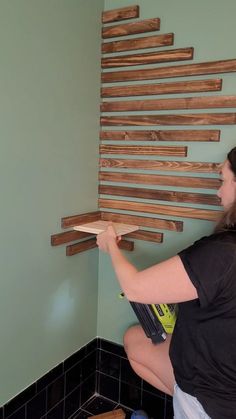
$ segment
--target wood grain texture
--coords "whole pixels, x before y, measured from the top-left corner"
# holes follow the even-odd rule
[[[178,125],[231,125],[236,124],[236,113],[201,113],[197,114],[176,114],[160,115],[120,116],[104,116],[100,118],[101,126],[144,126],[167,125],[169,126]]]
[[[52,235],[51,238],[51,244],[52,246],[56,246],[71,242],[72,241],[79,240],[85,238],[91,237],[91,234],[82,232],[78,232],[76,231],[72,230],[70,231],[64,232]]]
[[[184,176],[171,176],[167,175],[145,174],[133,173],[119,172],[103,172],[99,171],[99,182],[111,182],[128,183],[148,185],[158,185],[191,188],[216,189],[220,187],[221,183],[219,179],[215,178],[198,177]]]
[[[102,102],[100,108],[101,112],[115,112],[138,111],[163,110],[192,109],[199,109],[222,108],[236,108],[236,96],[211,96],[195,97],[175,98],[148,100],[115,101]]]
[[[99,185],[99,194],[106,195],[110,195],[126,197],[132,197],[142,199],[156,200],[174,202],[185,203],[202,204],[207,205],[220,206],[220,200],[216,194],[191,193],[185,192],[161,190],[142,188],[128,187],[105,185]]]
[[[72,256],[74,255],[97,247],[96,240],[96,238],[92,238],[88,240],[86,240],[81,242],[66,246],[66,255],[68,256]]]
[[[109,26],[106,26],[102,28],[102,38],[104,39],[123,36],[131,35],[150,32],[154,31],[158,31],[160,28],[160,18],[153,18],[149,19],[146,19],[135,22],[128,23]]]
[[[99,162],[101,167],[105,168],[130,169],[137,169],[167,171],[185,172],[206,173],[218,173],[220,169],[220,163],[203,162],[175,161],[165,161],[149,160],[127,159],[105,158],[101,158]]]
[[[164,242],[163,241],[163,233],[156,232],[152,232],[145,230],[139,230],[139,231],[127,234],[126,237],[131,238],[153,242],[160,243]]]
[[[141,80],[148,80],[164,78],[173,77],[177,77],[190,76],[212,74],[223,73],[236,72],[236,58],[231,60],[227,60],[207,62],[195,64],[188,64],[173,66],[150,69],[136,70],[131,70],[108,72],[102,73],[102,83],[113,82],[119,82]]]
[[[157,229],[167,230],[179,232],[183,232],[183,222],[181,221],[161,219],[157,218],[149,217],[138,216],[126,214],[122,214],[114,212],[109,212],[101,211],[101,218],[102,220],[134,224],[141,226],[146,227]]]
[[[165,205],[144,203],[132,201],[105,199],[104,199],[99,198],[98,203],[100,208],[132,211],[139,212],[162,215],[167,216],[172,216],[184,218],[189,218],[205,220],[214,221],[218,220],[222,212],[215,210],[209,210],[179,206]]]
[[[102,54],[108,53],[112,53],[142,49],[169,46],[173,45],[174,41],[174,33],[169,33],[167,34],[157,35],[138,38],[134,38],[120,41],[108,42],[102,44]]]
[[[87,222],[90,222],[98,220],[101,218],[100,211],[96,211],[94,212],[80,214],[72,216],[64,217],[61,220],[61,227],[64,228],[72,227],[76,225],[83,224]]]
[[[99,148],[100,154],[118,154],[123,155],[121,154],[130,155],[149,155],[168,156],[172,156],[187,157],[187,147],[183,146],[182,147],[172,146],[137,146],[129,145],[125,146],[119,145],[109,145],[101,144]]]
[[[160,63],[178,61],[188,60],[193,58],[193,48],[183,48],[181,49],[177,49],[158,52],[144,53],[140,54],[124,55],[116,56],[114,57],[102,58],[101,63],[101,67],[104,69],[117,67],[130,66],[143,65]]]
[[[118,247],[123,250],[132,251],[134,250],[134,242],[127,240],[123,239],[118,243]]]
[[[159,83],[155,84],[143,84],[123,86],[101,87],[101,98],[110,97],[125,97],[149,95],[156,95],[186,93],[199,92],[220,91],[222,87],[222,79],[209,79],[205,80],[195,80],[180,82]]]
[[[220,130],[198,130],[139,130],[131,131],[133,130],[125,131],[109,131],[111,130],[104,131],[100,131],[100,140],[125,141],[172,141],[211,142],[218,142],[220,139]]]
[[[104,11],[102,14],[102,23],[109,23],[128,19],[137,18],[139,17],[139,6],[137,5],[133,5],[135,6],[131,6]]]

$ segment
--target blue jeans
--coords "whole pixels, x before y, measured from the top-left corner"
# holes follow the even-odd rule
[[[202,406],[198,401],[197,398],[194,397],[184,392],[179,388],[177,384],[175,384],[174,388],[173,401],[174,415],[174,419],[210,419],[210,418],[204,410]]]

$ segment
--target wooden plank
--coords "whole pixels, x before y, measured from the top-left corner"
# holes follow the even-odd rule
[[[159,83],[155,84],[143,84],[123,86],[101,87],[101,97],[126,97],[148,95],[156,95],[186,93],[199,92],[220,91],[222,87],[222,79],[208,79],[204,80],[195,80],[180,82]]]
[[[214,178],[197,177],[183,176],[172,176],[166,175],[146,174],[132,173],[120,172],[103,172],[99,171],[99,181],[112,182],[128,183],[154,185],[159,185],[180,187],[191,188],[216,189],[220,187],[221,183],[220,179]]]
[[[183,146],[184,147],[166,146],[135,146],[129,145],[125,146],[119,145],[109,145],[101,144],[99,148],[100,154],[114,154],[137,155],[149,155],[168,156],[172,156],[187,157],[187,147]]]
[[[122,410],[124,409],[116,409],[114,410],[100,414],[96,415],[88,416],[87,419],[93,418],[94,419],[125,419],[126,415],[126,413]]]
[[[147,230],[139,230],[139,231],[127,234],[126,237],[141,240],[149,241],[158,243],[162,243],[163,241],[163,233],[146,231]]]
[[[154,31],[158,31],[160,28],[160,18],[153,18],[151,19],[146,19],[135,22],[128,23],[124,24],[120,24],[116,25],[108,26],[102,28],[102,38],[105,39],[109,38],[116,37],[131,35],[150,32]]]
[[[127,240],[122,239],[118,244],[118,247],[123,250],[132,251],[134,250],[134,242]]]
[[[116,56],[114,57],[102,58],[101,63],[101,67],[104,69],[115,67],[117,67],[143,65],[168,62],[188,60],[193,58],[193,48],[182,48],[178,49],[164,51],[148,53],[137,54],[127,55],[126,56],[122,55]]]
[[[110,195],[128,197],[133,197],[143,199],[159,200],[162,201],[178,202],[182,203],[183,202],[189,203],[220,206],[220,200],[216,194],[191,193],[185,192],[161,190],[143,188],[123,187],[119,186],[103,185],[99,185],[99,194],[106,195]]]
[[[178,161],[167,161],[147,160],[129,159],[101,158],[99,161],[101,167],[107,168],[128,169],[139,169],[150,170],[169,171],[184,172],[207,173],[218,173],[220,168],[220,163],[200,162]]]
[[[173,45],[174,41],[174,35],[172,32],[167,34],[157,35],[138,38],[134,38],[126,40],[110,42],[102,43],[102,54],[109,53],[113,53],[127,51],[142,49],[160,47],[169,46]]]
[[[181,232],[183,231],[183,222],[181,221],[172,220],[168,220],[150,217],[136,216],[127,214],[123,214],[112,212],[108,212],[102,211],[101,214],[101,218],[102,220],[111,221],[121,222],[125,223],[136,224],[140,226],[158,229],[168,230],[172,231]]]
[[[91,234],[81,232],[77,232],[77,231],[72,230],[70,231],[64,232],[52,235],[51,238],[51,244],[52,246],[56,246],[67,243],[77,240],[89,237],[91,237]]]
[[[100,233],[105,231],[108,227],[108,222],[103,220],[99,220],[93,222],[87,223],[77,226],[74,227],[74,229],[79,231],[91,233],[96,235]],[[114,223],[113,226],[116,232],[116,235],[119,236],[125,235],[128,233],[130,233],[139,229],[139,226],[121,223]]]
[[[166,125],[170,126],[175,125],[231,125],[236,124],[236,113],[201,113],[197,114],[176,114],[160,115],[118,116],[105,116],[101,117],[101,126],[145,126]]]
[[[212,74],[223,73],[236,72],[236,59],[230,59],[232,60],[227,60],[207,62],[195,64],[188,64],[166,67],[137,70],[130,70],[110,72],[106,72],[102,73],[102,83],[119,82],[141,80],[148,80],[173,77],[177,77],[190,76]]]
[[[100,211],[94,211],[96,212],[85,213],[67,217],[63,217],[61,220],[61,227],[64,228],[72,227],[76,225],[83,224],[87,222],[90,222],[98,220],[101,218],[100,213]]]
[[[74,255],[97,247],[96,240],[96,238],[92,238],[88,240],[86,240],[81,242],[66,246],[66,255],[68,256],[72,256]]]
[[[131,6],[120,8],[104,11],[102,14],[102,23],[107,23],[119,21],[134,18],[138,18],[139,16],[139,7],[138,5],[134,5],[132,6]]]
[[[112,131],[109,130],[105,131],[100,131],[100,140],[125,141],[178,141],[217,142],[220,140],[220,130],[139,130],[131,131],[133,130],[125,131]]]
[[[205,220],[214,221],[218,220],[222,212],[218,210],[208,210],[188,207],[167,205],[153,204],[131,201],[120,200],[104,199],[100,198],[98,201],[99,207],[102,208],[121,210],[125,210],[139,212],[155,214],[168,216],[172,216],[185,218],[189,218]]]
[[[175,98],[148,100],[115,101],[102,102],[100,108],[101,112],[116,112],[139,111],[162,110],[192,109],[199,109],[222,108],[236,108],[236,96],[231,95],[229,96],[211,96],[195,97]]]

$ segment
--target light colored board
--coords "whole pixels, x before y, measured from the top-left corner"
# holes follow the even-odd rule
[[[77,226],[74,227],[74,230],[81,231],[89,233],[98,234],[106,230],[110,222],[106,221],[100,220],[98,221],[92,222],[84,224]],[[117,236],[119,236],[127,234],[138,230],[140,226],[120,223],[113,223],[113,226],[116,232]]]

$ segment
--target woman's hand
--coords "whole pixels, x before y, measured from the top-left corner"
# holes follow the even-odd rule
[[[107,229],[103,232],[97,235],[97,245],[99,249],[107,253],[109,253],[109,244],[113,243],[117,244],[121,239],[121,237],[116,235],[116,232],[111,222],[110,224],[109,222]]]

